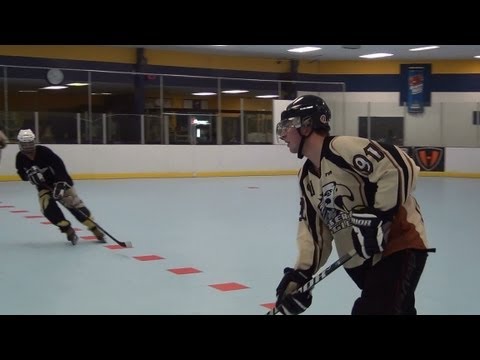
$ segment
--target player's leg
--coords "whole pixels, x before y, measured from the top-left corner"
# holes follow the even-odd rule
[[[51,192],[47,190],[42,190],[38,193],[39,199],[41,212],[50,222],[58,227],[60,231],[66,234],[68,240],[74,245],[78,242],[78,237],[75,232],[70,223],[65,217],[63,213],[55,200],[51,196]]]

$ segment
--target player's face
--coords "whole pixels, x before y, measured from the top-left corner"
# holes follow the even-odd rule
[[[300,145],[301,137],[297,128],[295,127],[290,127],[286,129],[285,130],[280,137],[280,139],[284,141],[287,145],[291,153],[297,153]]]
[[[19,148],[22,153],[27,154],[32,154],[35,150],[35,144],[32,140],[32,142],[19,142]]]

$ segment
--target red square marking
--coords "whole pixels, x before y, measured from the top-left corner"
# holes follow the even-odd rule
[[[1,205],[0,208],[14,208],[14,206],[10,205]]]
[[[180,275],[191,274],[196,273],[200,273],[201,271],[197,269],[190,267],[185,267],[181,268],[175,268],[169,269],[167,270],[175,274]]]
[[[260,305],[270,310],[274,309],[275,307],[275,303],[265,303]]]
[[[232,282],[228,283],[226,283],[209,285],[209,286],[221,291],[231,291],[236,290],[247,289],[248,287],[244,285],[238,283]]]
[[[26,213],[29,211],[25,210],[12,210],[9,212],[14,213]]]
[[[44,218],[44,216],[42,215],[26,215],[28,216],[23,216],[28,219],[40,218]]]
[[[146,261],[159,260],[164,259],[163,257],[155,255],[144,255],[142,256],[134,256],[135,259],[142,261]]]
[[[43,221],[45,222],[41,222],[41,224],[45,224],[48,225],[53,224],[49,221]]]
[[[79,237],[82,238],[84,240],[97,240],[96,236],[92,235],[90,236],[83,236]]]
[[[105,247],[110,249],[113,250],[119,249],[123,249],[125,248],[120,245],[116,244],[114,245],[106,245]]]

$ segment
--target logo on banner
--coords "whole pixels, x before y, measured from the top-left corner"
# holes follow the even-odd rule
[[[408,111],[411,113],[423,113],[424,101],[423,97],[424,95],[424,67],[410,67],[408,70],[408,93],[407,97]]]
[[[443,149],[435,147],[420,147],[414,149],[415,157],[417,162],[423,170],[431,171],[435,169],[440,163],[443,157]]]

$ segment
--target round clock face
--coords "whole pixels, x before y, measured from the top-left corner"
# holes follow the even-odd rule
[[[58,85],[62,83],[64,79],[64,75],[61,69],[50,69],[47,73],[47,80],[50,84],[54,85]]]

